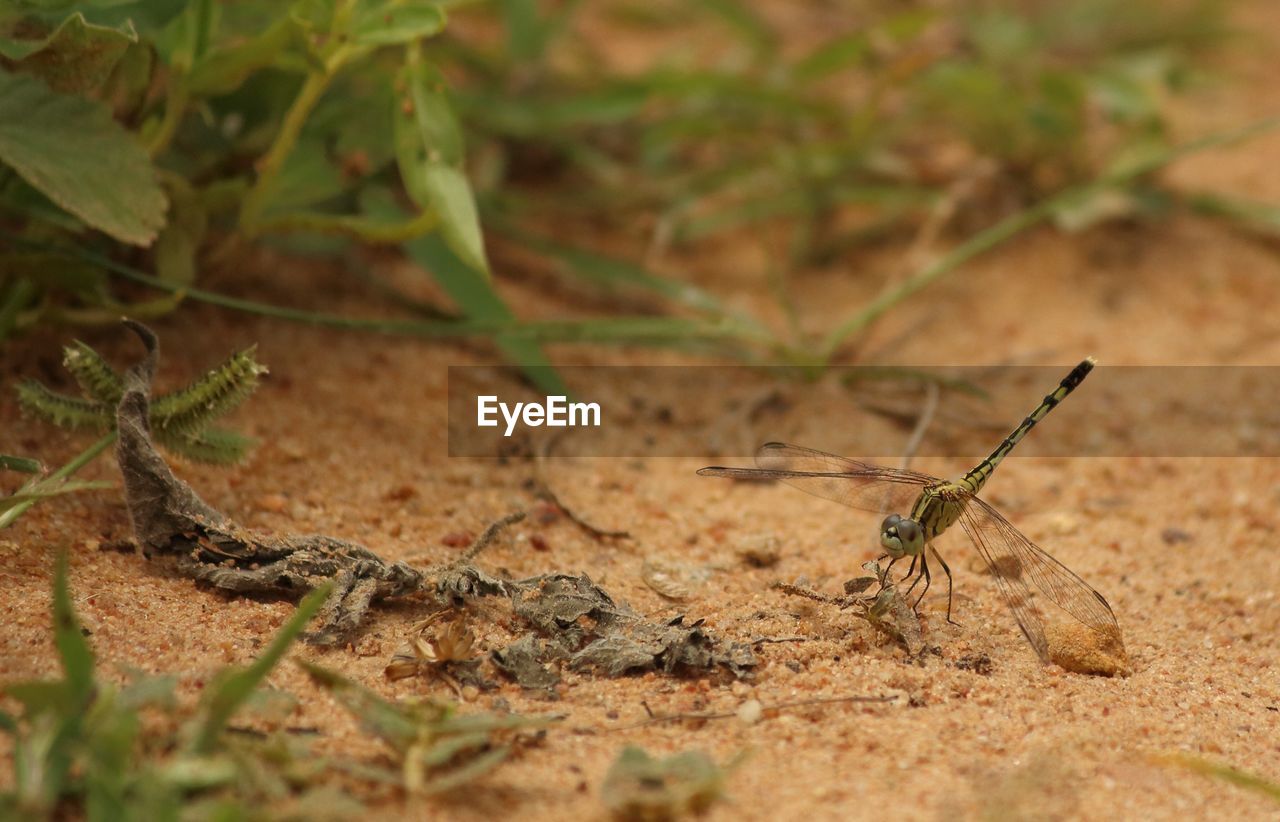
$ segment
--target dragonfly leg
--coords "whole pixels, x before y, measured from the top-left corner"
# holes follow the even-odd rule
[[[913,607],[913,611],[917,611],[931,583],[931,575],[927,560],[927,551],[920,554],[921,560],[921,572],[917,579],[918,582],[920,576],[924,577],[925,583],[922,591]]]
[[[914,555],[912,558],[911,563],[907,572],[902,578],[902,582],[904,582],[915,574],[916,565],[920,555]]]
[[[919,582],[922,577],[926,577],[926,590],[928,573],[927,564],[927,560],[923,553],[914,556],[908,572],[903,578],[904,583],[908,579],[915,575],[915,577],[911,584],[903,595],[904,599],[910,596],[911,593]],[[921,573],[915,573],[916,566],[918,561],[921,561]]]
[[[939,552],[931,544],[928,550],[932,550],[939,563],[940,563],[947,577],[948,585],[948,597],[947,622],[958,627],[961,625],[952,618],[952,574],[947,564]]]

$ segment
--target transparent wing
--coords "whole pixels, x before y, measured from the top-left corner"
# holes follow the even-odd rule
[[[756,456],[758,469],[711,467],[698,470],[699,475],[751,480],[777,480],[819,497],[837,502],[856,509],[875,513],[886,512],[907,513],[923,487],[939,481],[928,475],[878,466],[810,449],[779,443],[768,443],[760,448]]]
[[[1103,645],[1120,636],[1120,630],[1110,606],[1101,595],[1076,574],[1039,548],[983,500],[971,496],[960,518],[961,524],[988,566],[1006,602],[1024,634],[1044,662],[1050,662],[1049,643],[1045,633],[1045,614],[1038,608],[1029,582],[1064,613],[1101,635]]]

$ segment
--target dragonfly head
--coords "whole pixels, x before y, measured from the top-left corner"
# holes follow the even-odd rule
[[[882,524],[880,538],[881,545],[890,557],[896,559],[907,555],[916,556],[924,551],[924,533],[919,523],[912,519],[893,514],[887,517]]]

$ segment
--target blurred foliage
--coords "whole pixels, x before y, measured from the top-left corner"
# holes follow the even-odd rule
[[[745,758],[740,754],[722,767],[701,751],[685,751],[662,759],[653,757],[641,748],[630,745],[621,751],[606,775],[601,789],[603,802],[613,819],[629,822],[657,822],[704,814],[712,805],[724,799],[725,785],[729,776]]]
[[[263,695],[262,682],[329,594],[327,585],[311,593],[251,667],[224,670],[210,681],[193,716],[181,721],[175,697],[176,677],[127,672],[124,686],[113,684],[99,674],[97,661],[72,606],[65,554],[59,555],[53,593],[54,640],[63,671],[61,679],[4,683],[0,689],[22,709],[16,716],[0,712],[0,728],[12,738],[12,787],[0,794],[0,814],[7,818],[48,819],[81,816],[90,819],[168,819],[214,817],[231,820],[262,816],[263,810],[290,807],[331,819],[335,809],[353,810],[354,802],[334,790],[311,784],[327,764],[307,755],[290,737],[230,733],[227,722]]]
[[[100,455],[116,441],[117,411],[124,389],[124,379],[93,348],[78,340],[64,348],[63,365],[73,377],[81,393],[80,398],[55,391],[36,380],[25,380],[16,386],[17,399],[25,412],[66,430],[98,432],[100,438],[48,476],[28,482],[11,495],[0,499],[0,529],[10,526],[34,504],[54,496],[82,490],[106,487],[106,483],[71,481],[67,479]],[[236,353],[198,379],[180,389],[155,398],[150,407],[149,426],[157,441],[169,450],[195,462],[217,465],[233,464],[242,460],[255,443],[253,439],[232,430],[213,425],[214,421],[235,409],[252,395],[267,369],[255,360],[255,347]],[[39,462],[0,455],[0,466],[35,473],[42,470]]]
[[[337,755],[318,757],[302,737],[283,725],[297,703],[289,694],[269,688],[265,681],[330,594],[330,583],[314,589],[250,665],[218,670],[208,680],[194,709],[183,707],[177,697],[177,677],[125,670],[122,677],[104,676],[73,607],[65,553],[58,556],[53,589],[54,642],[63,673],[59,679],[0,683],[0,691],[20,710],[15,714],[0,712],[0,731],[11,737],[13,775],[0,795],[0,819],[121,819],[348,819],[363,811],[360,802],[334,783],[348,779],[370,790],[387,784],[428,794],[467,784],[497,766],[510,752],[522,731],[545,726],[546,720],[511,715],[459,714],[451,703],[399,705],[319,667],[304,665],[314,681],[329,689],[361,719],[367,730],[388,743],[403,759],[402,773]],[[250,726],[232,725],[233,718],[250,722]]]
[[[330,692],[360,722],[363,729],[380,739],[393,753],[397,767],[391,770],[368,765],[362,773],[378,781],[397,785],[412,794],[431,795],[451,790],[474,780],[492,770],[509,757],[518,746],[538,739],[549,719],[511,714],[458,714],[452,704],[429,700],[400,703],[388,701],[370,690],[332,671],[311,663],[299,662],[313,681]]]
[[[151,406],[149,423],[156,440],[169,450],[191,460],[208,464],[230,464],[242,460],[254,443],[252,439],[233,431],[213,426],[213,421],[237,408],[256,390],[267,368],[255,360],[255,346],[235,353],[224,362],[181,389],[156,397]],[[70,430],[88,430],[100,433],[114,431],[118,406],[124,391],[124,379],[97,352],[83,342],[77,341],[64,348],[63,364],[75,379],[83,397],[74,397],[56,392],[35,380],[23,381],[16,388],[19,402],[25,411],[59,427]]]
[[[874,318],[963,262],[1044,221],[1075,231],[1105,220],[1161,215],[1182,202],[1158,183],[1158,171],[1185,149],[1171,144],[1168,99],[1193,86],[1206,54],[1226,39],[1226,0],[1014,0],[968,3],[906,2],[817,3],[531,0],[268,0],[259,3],[161,0],[19,0],[0,11],[0,221],[12,243],[0,255],[0,337],[44,321],[95,322],[164,313],[186,297],[291,320],[428,337],[487,337],[542,389],[564,392],[540,345],[552,341],[656,344],[714,351],[741,359],[821,366]],[[877,242],[936,234],[942,227],[965,237],[943,261],[862,309],[819,340],[777,333],[669,272],[658,274],[645,264],[672,246],[775,227],[785,231],[790,250],[761,284],[786,302],[785,274]],[[205,261],[284,235],[309,237],[306,247],[333,252],[344,244],[397,245],[432,276],[454,306],[447,312],[400,297],[400,306],[424,319],[365,321],[224,297],[198,286]],[[636,315],[522,321],[494,289],[482,226],[580,288],[629,300]],[[1192,204],[1202,212],[1257,224],[1266,207],[1220,200]],[[592,246],[601,226],[632,250],[607,254]],[[124,278],[167,293],[143,302]]]
[[[1240,769],[1230,765],[1218,763],[1199,757],[1182,754],[1157,757],[1156,761],[1183,768],[1199,774],[1226,782],[1267,797],[1280,803],[1280,783],[1266,778],[1258,774]]]
[[[41,501],[66,494],[109,487],[106,482],[68,480],[64,475],[45,475],[44,466],[38,460],[0,453],[0,469],[41,475],[30,479],[9,495],[0,497],[0,529],[7,527],[29,507]]]
[[[1068,0],[1064,2],[810,4],[804,7],[709,0],[693,3],[538,4],[527,0],[508,0],[490,5],[505,38],[484,48],[452,33],[438,45],[464,70],[456,97],[464,121],[484,138],[472,143],[496,151],[486,186],[515,214],[583,210],[620,224],[650,214],[668,241],[692,240],[779,218],[793,219],[809,259],[922,220],[957,183],[977,173],[988,177],[988,201],[1015,207],[1071,184],[1093,179],[1133,156],[1168,147],[1165,99],[1189,86],[1197,59],[1226,36],[1223,3],[1212,0]],[[647,28],[652,38],[682,44],[639,70],[623,68],[610,44],[626,28]],[[838,216],[861,211],[840,235]]]

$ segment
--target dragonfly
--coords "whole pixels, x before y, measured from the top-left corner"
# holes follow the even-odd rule
[[[1090,356],[1074,368],[987,458],[953,481],[918,472],[883,467],[803,447],[775,442],[764,444],[756,454],[757,468],[706,467],[697,474],[745,480],[778,480],[809,493],[862,511],[906,510],[907,514],[890,513],[881,524],[879,539],[889,570],[899,560],[910,557],[910,566],[901,583],[913,579],[904,596],[908,597],[922,578],[925,584],[914,606],[917,610],[931,582],[930,553],[938,561],[948,581],[947,620],[951,623],[951,571],[933,541],[958,522],[985,563],[1022,632],[1043,661],[1051,662],[1050,637],[1046,634],[1045,619],[1067,617],[1095,634],[1100,648],[1119,642],[1120,630],[1107,600],[1084,580],[1027,538],[978,495],[997,467],[1030,430],[1082,383],[1096,363]],[[1037,606],[1032,586],[1058,609],[1051,614]]]

